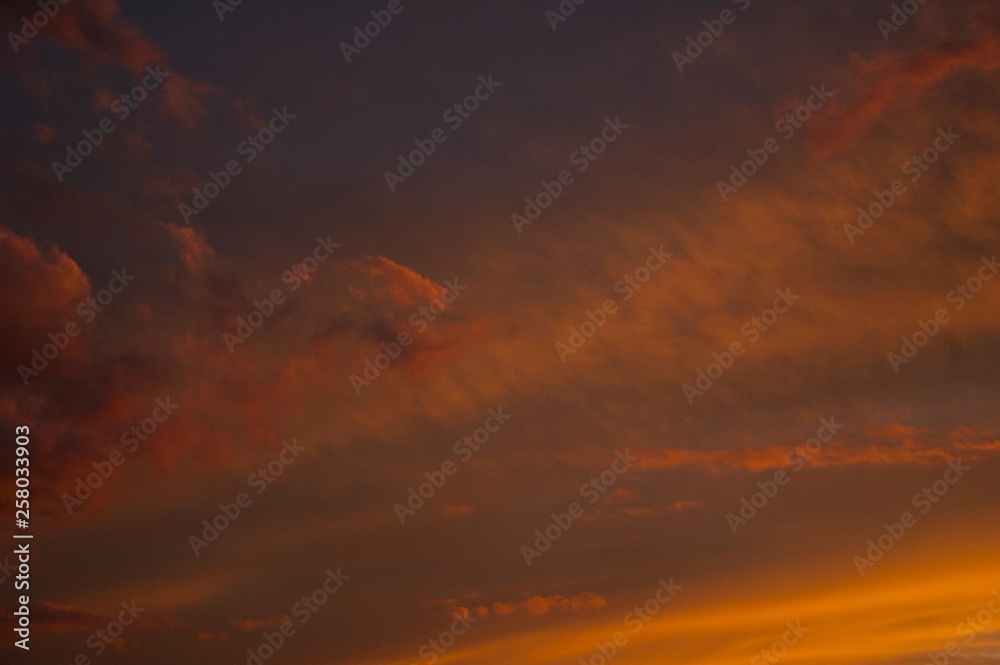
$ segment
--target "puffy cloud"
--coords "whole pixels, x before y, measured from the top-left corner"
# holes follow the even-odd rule
[[[38,40],[52,43],[77,53],[82,57],[82,66],[92,77],[102,65],[112,64],[123,68],[136,79],[143,78],[147,65],[159,65],[170,73],[162,83],[162,107],[167,118],[177,123],[178,127],[187,132],[193,131],[208,113],[208,103],[222,96],[218,87],[169,69],[169,58],[159,45],[148,38],[124,16],[117,0],[95,0],[87,3],[69,3],[60,7],[59,12],[39,33]],[[39,85],[47,75],[34,71],[34,66],[22,66],[22,78],[39,97],[50,97],[51,84]],[[12,23],[23,15],[30,15],[38,10],[37,3],[19,1],[5,5],[4,14]],[[94,91],[97,107],[104,108],[117,94],[98,86]]]
[[[6,341],[2,354],[4,371],[2,380],[5,384],[18,375],[16,368],[19,364],[30,363],[32,350],[51,343],[48,334],[63,335],[67,324],[78,320],[77,308],[90,293],[90,283],[78,265],[65,253],[55,248],[41,248],[32,239],[1,228],[5,236],[0,246],[0,302],[3,336]],[[64,355],[80,359],[79,342],[72,341]]]
[[[162,56],[159,47],[144,37],[141,32],[123,17],[117,0],[96,0],[91,3],[65,6],[42,33],[43,38],[75,50],[85,52],[91,59],[88,64],[91,69],[105,62],[113,62],[123,66],[134,75],[139,74],[147,64],[158,61]]]

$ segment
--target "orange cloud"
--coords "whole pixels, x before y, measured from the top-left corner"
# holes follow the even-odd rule
[[[232,626],[238,629],[248,631],[258,630],[280,625],[291,621],[291,615],[280,615],[266,619],[244,620],[236,620],[232,621]]]
[[[950,433],[945,442],[935,442],[930,432],[897,424],[869,430],[865,434],[885,441],[868,445],[854,446],[838,441],[825,442],[819,452],[810,456],[809,467],[828,467],[912,465],[927,465],[962,458],[975,460],[1000,451],[1000,440],[971,439],[976,435],[967,428],[960,428]],[[637,469],[671,469],[687,466],[698,466],[717,473],[727,468],[757,472],[790,465],[788,456],[803,447],[799,446],[770,446],[762,448],[739,448],[709,451],[677,449],[641,452]]]
[[[458,294],[450,304],[441,299],[449,289],[413,271],[383,256],[365,256],[350,262],[347,267],[349,284],[348,290],[355,302],[347,303],[337,325],[352,329],[374,344],[395,342],[404,331],[413,338],[412,346],[405,350],[399,362],[407,366],[412,378],[419,379],[426,377],[456,355],[467,342],[484,337],[488,327],[483,317],[470,318],[458,316],[454,311],[461,306],[463,294]],[[359,352],[354,370],[360,372],[369,348]]]
[[[80,267],[66,254],[54,248],[42,249],[30,238],[20,236],[6,229],[0,228],[0,233],[7,234],[0,246],[0,312],[2,319],[1,327],[5,341],[4,349],[1,353],[6,376],[17,376],[16,365],[29,361],[32,349],[49,343],[48,334],[64,332],[66,324],[77,319],[76,307],[90,292],[90,284]],[[80,346],[74,341],[63,352],[64,356],[78,356]]]
[[[207,83],[189,78],[172,71],[170,75],[162,84],[165,99],[164,104],[169,116],[173,119],[184,129],[190,131],[195,129],[199,120],[208,114],[207,102],[221,96],[221,91],[216,87]]]
[[[134,77],[141,78],[147,65],[158,64],[166,69],[168,58],[159,45],[147,38],[123,16],[117,0],[95,0],[85,3],[71,3],[61,8],[40,34],[40,38],[81,53],[85,56],[84,67],[92,73],[103,64],[114,63],[124,68]],[[195,80],[172,70],[163,83],[163,104],[168,116],[186,130],[193,130],[197,123],[207,112],[207,102],[221,94],[221,90],[211,84]],[[32,3],[24,3],[23,8],[7,7],[4,12],[11,20],[38,10]],[[103,106],[111,99],[107,90],[99,90],[95,96],[97,103]]]
[[[638,500],[640,497],[639,493],[634,490],[618,488],[610,492],[609,492],[604,502],[611,503],[617,503]]]
[[[88,630],[101,624],[103,620],[101,616],[70,605],[64,605],[43,601],[38,609],[33,612],[32,620],[46,632],[60,633],[81,630]]]
[[[837,88],[830,106],[807,129],[807,142],[814,160],[818,161],[851,147],[893,106],[912,101],[922,96],[933,86],[962,69],[992,70],[1000,66],[1000,34],[998,30],[1000,11],[984,8],[981,12],[983,28],[977,37],[964,41],[948,41],[933,47],[906,54],[884,53],[869,59],[852,54],[851,65],[841,72],[842,82]]]
[[[444,287],[420,275],[415,271],[382,256],[365,256],[350,262],[349,267],[355,271],[363,281],[367,281],[367,287],[356,287],[351,291],[359,297],[374,298],[385,303],[389,306],[404,310],[412,309],[438,297]]]
[[[121,64],[133,74],[138,74],[146,64],[160,60],[161,52],[155,44],[143,37],[141,32],[121,16],[120,8],[116,0],[95,0],[84,5],[69,5],[56,16],[43,34],[45,38],[70,48],[90,53],[93,59],[90,64],[92,68],[103,62],[113,61]]]
[[[606,599],[591,592],[585,592],[572,596],[563,596],[558,594],[546,596],[534,595],[519,601],[495,601],[488,605],[478,605],[471,609],[459,604],[454,598],[434,603],[446,607],[449,614],[454,615],[467,616],[473,613],[481,617],[488,616],[491,612],[497,616],[511,616],[520,613],[533,617],[542,616],[555,611],[578,612],[598,610],[607,607]],[[472,599],[479,598],[479,594],[470,594],[467,598]]]
[[[590,592],[585,592],[575,596],[565,597],[558,595],[543,597],[535,595],[515,605],[521,608],[530,616],[540,616],[555,610],[569,611],[576,612],[602,609],[607,607],[607,601],[603,598]]]
[[[203,232],[199,231],[192,227],[181,227],[174,224],[160,222],[161,226],[168,232],[174,244],[178,249],[183,262],[190,272],[197,275],[202,273],[207,265],[214,257],[214,251],[208,244]]]

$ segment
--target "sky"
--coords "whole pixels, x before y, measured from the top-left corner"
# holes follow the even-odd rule
[[[1000,536],[993,527],[1000,503],[998,210],[1000,206],[1000,4],[994,1],[681,1],[340,2],[13,0],[0,7],[0,328],[0,431],[4,431],[0,623],[4,664],[605,665],[985,664],[1000,661]],[[30,524],[16,524],[16,478],[30,477]],[[19,585],[16,534],[30,534],[29,578]],[[22,595],[30,594],[30,642],[15,632]]]

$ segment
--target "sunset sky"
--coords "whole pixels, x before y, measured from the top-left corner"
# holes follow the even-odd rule
[[[0,277],[2,478],[0,661],[52,665],[606,665],[976,665],[1000,662],[1000,383],[1000,186],[1000,1],[516,0],[507,2],[178,0],[12,0],[0,6]],[[14,647],[15,438],[16,426],[31,428],[31,650]]]

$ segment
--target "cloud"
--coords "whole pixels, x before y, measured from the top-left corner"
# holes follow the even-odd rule
[[[809,634],[787,651],[798,662],[829,663],[912,663],[956,639],[956,625],[987,606],[995,580],[995,566],[989,560],[990,551],[975,547],[976,557],[962,560],[964,565],[940,566],[939,574],[927,575],[927,560],[915,558],[897,565],[893,575],[863,578],[842,576],[838,566],[824,566],[816,573],[817,561],[810,559],[812,577],[805,578],[783,571],[780,577],[771,569],[756,583],[748,582],[745,573],[723,574],[718,584],[707,583],[696,590],[686,580],[678,598],[686,602],[668,605],[628,643],[629,657],[641,665],[663,662],[663,654],[669,651],[673,662],[739,665],[780,639],[788,621],[800,621]],[[531,630],[496,635],[456,645],[448,654],[451,663],[497,665],[510,662],[550,665],[576,661],[622,628],[622,615],[607,612],[591,621],[533,626]],[[633,592],[625,607],[638,607],[656,588]],[[403,657],[375,660],[376,665],[405,665],[410,661]],[[976,637],[979,646],[993,648],[994,640],[986,633]],[[940,545],[954,550],[954,542]]]
[[[147,63],[158,61],[163,57],[159,47],[143,37],[142,33],[125,19],[116,0],[96,0],[92,2],[67,5],[41,34],[44,38],[69,48],[87,53],[90,58],[88,65],[91,69],[105,62],[114,62],[123,66],[134,75],[139,74]]]
[[[202,274],[207,266],[214,258],[215,252],[208,244],[203,232],[191,227],[182,227],[169,223],[160,222],[161,227],[168,232],[184,263],[190,272],[196,275]]]
[[[681,499],[667,503],[645,500],[638,491],[632,489],[618,488],[608,492],[600,503],[589,508],[579,519],[583,522],[599,522],[624,518],[644,518],[656,516],[665,516],[684,511],[700,509],[704,507],[701,502],[695,500]]]
[[[168,116],[177,122],[182,129],[189,131],[193,131],[197,128],[199,121],[209,113],[209,102],[220,97],[222,93],[220,89],[213,85],[184,76],[172,71],[170,75],[162,84],[165,99],[164,106]]]
[[[56,604],[44,600],[39,607],[33,611],[32,620],[48,632],[66,632],[91,629],[105,622],[101,616],[73,606]]]
[[[232,626],[240,630],[249,631],[259,630],[291,622],[291,616],[286,614],[264,619],[240,620],[235,620],[231,622]]]
[[[866,435],[881,442],[864,445],[852,445],[836,440],[823,444],[819,452],[809,456],[808,466],[815,468],[866,466],[930,465],[960,459],[976,460],[1000,452],[1000,440],[990,440],[988,432],[974,433],[967,428],[959,428],[949,433],[943,442],[929,431],[900,424],[867,430]],[[709,450],[672,449],[640,452],[636,468],[650,470],[674,469],[687,466],[695,466],[717,473],[727,469],[757,472],[789,466],[789,457],[799,450],[798,457],[803,460],[803,444],[793,445]]]
[[[929,92],[932,87],[963,69],[992,70],[1000,66],[1000,34],[998,30],[1000,11],[984,7],[980,13],[980,35],[963,41],[948,41],[910,53],[881,53],[869,59],[852,54],[851,64],[839,73],[840,81],[829,107],[807,126],[807,142],[814,160],[820,161],[836,153],[849,149],[893,107],[912,102]]]
[[[169,59],[158,44],[144,36],[141,30],[131,24],[123,14],[117,0],[94,0],[87,2],[73,2],[60,7],[59,11],[39,33],[39,39],[76,52],[83,56],[82,67],[92,78],[100,66],[111,64],[123,67],[135,80],[144,77],[147,65],[160,65],[169,74],[162,84],[162,105],[165,115],[185,131],[193,131],[199,122],[208,112],[208,102],[221,96],[221,90],[215,86],[171,70],[167,67]],[[13,21],[37,11],[36,3],[20,2],[5,8],[4,15]],[[41,74],[22,74],[23,81],[30,84],[38,97],[51,97],[50,86],[38,86],[42,81]],[[109,101],[109,92],[99,87],[95,92],[97,103],[103,106]],[[29,65],[22,69],[33,70]]]
[[[396,342],[402,332],[409,334],[413,340],[412,345],[405,350],[399,362],[408,368],[412,378],[419,379],[428,376],[457,354],[464,345],[485,335],[488,327],[484,318],[460,315],[464,298],[460,292],[451,305],[441,298],[449,289],[383,256],[364,256],[349,263],[346,268],[350,298],[332,324],[335,330],[346,331],[359,336],[375,347],[364,349],[355,362],[355,371],[362,371],[365,357],[380,352],[378,345]]]
[[[420,274],[383,256],[364,256],[350,262],[349,266],[357,275],[356,285],[351,287],[353,294],[380,309],[385,308],[399,312],[407,312],[438,297],[445,288]]]
[[[76,477],[94,470],[90,464],[106,459],[110,448],[117,445],[123,430],[149,416],[156,398],[171,394],[177,399],[182,391],[171,391],[163,386],[172,372],[181,367],[176,358],[147,334],[145,343],[128,339],[122,345],[113,339],[99,339],[94,333],[99,325],[112,318],[127,331],[137,324],[134,318],[149,309],[133,303],[141,297],[131,284],[97,313],[91,300],[95,290],[79,265],[69,255],[55,247],[42,247],[33,239],[2,229],[8,235],[0,245],[0,334],[7,341],[0,353],[3,369],[0,386],[7,386],[10,397],[0,400],[0,422],[33,422],[32,430],[38,434],[41,455],[32,468],[34,490],[51,499],[42,503],[65,517],[59,494],[70,489]],[[182,410],[158,438],[151,457],[165,463],[184,453],[190,442],[202,440],[201,427]],[[32,366],[36,351],[61,347],[56,355],[47,355],[46,367]],[[97,507],[109,499],[108,492],[96,492],[89,507]],[[196,252],[196,236],[188,239],[192,262],[205,254]],[[25,391],[19,367],[32,368]],[[12,460],[2,460],[0,467],[6,469]]]
[[[450,615],[468,616],[472,614],[482,617],[493,615],[504,617],[522,614],[531,617],[543,616],[556,611],[567,612],[580,612],[600,610],[607,607],[606,599],[591,592],[585,592],[567,597],[557,594],[547,596],[533,595],[519,601],[498,601],[486,604],[478,603],[469,608],[452,599],[434,603],[445,607]],[[481,600],[481,594],[469,594],[465,600]]]
[[[607,503],[620,503],[634,501],[640,499],[640,495],[637,491],[623,488],[617,488],[607,493],[608,494],[604,500]]]
[[[557,610],[575,612],[599,610],[607,607],[607,602],[604,598],[590,592],[586,592],[574,596],[564,597],[560,595],[542,596],[533,596],[523,601],[514,604],[514,606],[522,609],[530,616],[541,616]]]
[[[33,349],[49,344],[49,333],[62,333],[68,323],[77,320],[76,308],[90,292],[89,281],[79,266],[65,253],[55,248],[41,248],[30,238],[21,236],[6,229],[0,228],[7,235],[0,247],[0,323],[5,343],[0,355],[4,372],[3,383],[17,376],[16,366],[29,360]],[[74,342],[66,349],[67,355],[77,356],[80,346]]]

